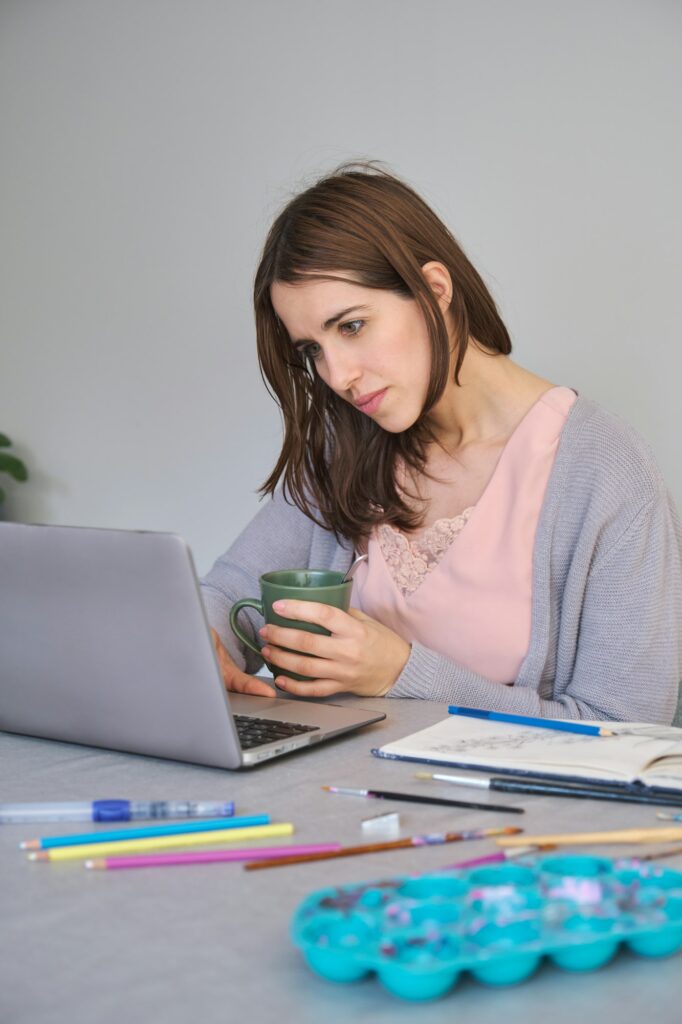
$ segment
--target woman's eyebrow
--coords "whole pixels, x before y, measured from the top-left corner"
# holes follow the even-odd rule
[[[354,305],[341,311],[324,321],[321,327],[321,331],[326,331],[346,315],[359,310],[366,311],[371,307],[364,305]],[[293,342],[294,346],[312,343],[312,339],[299,339]]]

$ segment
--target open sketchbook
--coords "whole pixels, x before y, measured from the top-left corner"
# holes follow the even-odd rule
[[[682,729],[642,723],[589,722],[608,728],[617,734],[612,737],[586,736],[578,734],[463,717],[453,715],[433,726],[372,751],[376,756],[482,770],[494,773],[541,777],[559,777],[567,781],[592,781],[606,785],[635,786],[682,790]]]

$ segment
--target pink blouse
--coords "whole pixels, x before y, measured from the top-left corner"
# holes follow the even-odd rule
[[[414,539],[383,525],[372,533],[368,546],[369,559],[355,571],[351,604],[387,626],[409,642],[416,642],[496,682],[512,684],[527,652],[530,641],[533,549],[536,527],[564,422],[577,394],[568,387],[554,387],[542,395],[517,426],[504,448],[492,476],[476,505],[451,520],[440,520]]]

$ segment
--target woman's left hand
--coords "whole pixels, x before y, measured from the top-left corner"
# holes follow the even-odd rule
[[[356,609],[346,612],[328,605],[314,602],[288,600],[276,602],[275,611],[283,617],[317,624],[329,630],[331,637],[294,629],[267,624],[258,632],[267,643],[261,653],[272,667],[282,669],[282,675],[275,675],[275,682],[281,688],[296,695],[322,697],[348,691],[363,696],[384,696],[398,678],[411,652],[411,646],[393,631]],[[287,678],[287,671],[313,677],[310,682]],[[279,648],[288,648],[299,653],[290,653]]]

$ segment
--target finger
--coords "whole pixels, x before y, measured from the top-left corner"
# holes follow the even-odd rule
[[[245,688],[242,692],[252,695],[274,698],[276,695],[274,686],[271,686],[266,683],[252,677],[246,684]]]
[[[220,667],[225,687],[230,691],[265,696],[274,696],[274,689],[265,682],[243,672],[229,660],[220,658]]]
[[[226,687],[229,691],[267,697],[275,697],[275,691],[273,687],[264,682],[253,677],[242,674],[240,678],[232,678],[224,680]]]
[[[284,618],[314,623],[322,626],[333,633],[342,633],[348,629],[350,615],[344,611],[329,605],[310,601],[299,601],[291,599],[274,601],[273,608],[276,613]]]
[[[333,678],[338,675],[341,667],[337,662],[322,658],[308,656],[289,651],[285,651],[277,647],[268,647],[262,649],[263,656],[267,662],[285,671],[289,671],[315,678]]]
[[[343,684],[331,679],[316,679],[310,682],[294,680],[284,676],[276,676],[275,681],[278,686],[282,689],[297,696],[308,697],[324,697],[333,695],[344,691],[346,688]]]
[[[302,629],[297,629],[269,625],[261,628],[258,633],[268,644],[320,657],[332,658],[337,641],[332,637],[306,631]]]

